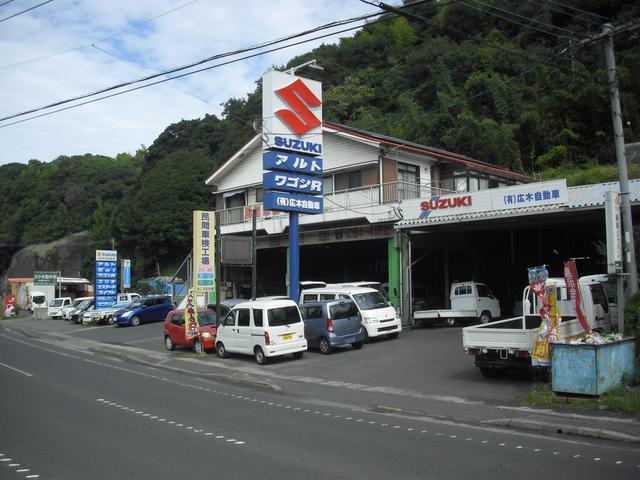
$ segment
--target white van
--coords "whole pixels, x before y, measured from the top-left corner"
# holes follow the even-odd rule
[[[300,304],[325,300],[342,299],[349,299],[354,301],[359,308],[362,318],[362,324],[365,328],[367,338],[386,335],[390,338],[396,338],[402,330],[401,320],[394,307],[376,289],[361,287],[333,287],[329,286],[322,288],[315,288],[301,291]]]
[[[287,299],[278,300],[259,300],[240,303],[234,306],[218,326],[216,344],[217,355],[221,358],[225,358],[228,353],[240,353],[254,356],[258,364],[262,365],[266,363],[270,357],[292,354],[297,359],[302,358],[304,352],[307,348],[307,343],[304,332],[304,325],[298,307],[294,301]]]

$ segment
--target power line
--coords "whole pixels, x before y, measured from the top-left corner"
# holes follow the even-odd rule
[[[1,7],[13,2],[15,0],[8,0],[2,3],[0,3],[0,7]]]
[[[571,5],[565,4],[561,2],[552,0],[547,0],[552,4],[554,4],[560,7],[568,9],[587,15],[603,20],[608,20],[610,19],[606,17],[589,11],[587,11]]]
[[[52,2],[54,0],[47,0],[44,2],[24,10],[11,15],[2,19],[0,19],[0,23],[5,21],[23,14],[33,10],[39,7],[47,4]],[[4,5],[7,3],[3,4]]]
[[[125,87],[189,69],[209,62],[223,58],[237,55],[305,36],[320,31],[364,20],[379,15],[377,12],[376,14],[370,14],[334,22],[310,29],[303,32],[294,34],[278,39],[265,42],[261,44],[215,55],[209,57],[186,65],[148,76],[114,85],[90,93],[79,95],[69,99],[62,100],[46,105],[21,112],[0,118],[0,121],[4,121],[58,106]],[[191,73],[195,73],[207,69],[202,69]],[[339,31],[329,35],[343,32]],[[179,78],[183,75],[172,78]],[[322,36],[315,38],[325,38]]]
[[[574,18],[581,20],[589,25],[598,25],[601,21],[587,18],[570,10],[556,7],[555,8],[551,2],[547,3],[549,4],[534,0],[528,0],[528,2],[550,10],[556,12],[561,13],[565,15],[570,15]]]
[[[520,14],[516,12],[485,3],[479,0],[472,0],[473,2],[503,13],[509,14],[522,19],[526,21],[531,21],[547,27],[568,33],[570,35],[576,35],[578,34],[574,31],[560,27],[555,26],[537,19]]]
[[[172,9],[164,12],[158,15],[145,20],[139,23],[109,35],[91,44],[77,47],[59,52],[54,53],[10,64],[0,66],[0,69],[4,69],[21,65],[69,53],[91,47],[93,45],[98,44],[126,32],[139,28],[139,27],[159,18],[174,12],[192,4],[200,0],[191,0]]]
[[[288,48],[294,46],[343,33],[361,28],[360,26],[356,26],[304,40],[266,50],[228,61],[171,77],[166,78],[150,83],[100,97],[83,102],[29,117],[25,119],[15,121],[4,125],[0,125],[1,128],[35,119],[95,102],[152,86],[172,80],[184,77],[230,64]],[[27,113],[22,113],[0,119],[1,121],[25,115]],[[41,110],[51,107],[42,107],[40,109],[36,109],[31,113]],[[66,103],[77,100],[80,98],[68,100],[63,103]],[[153,77],[161,76],[165,74],[158,74]],[[90,95],[88,95],[81,98],[86,98]],[[130,85],[137,82],[131,82]],[[375,21],[370,24],[377,23]]]

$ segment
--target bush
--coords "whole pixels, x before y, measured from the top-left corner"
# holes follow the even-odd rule
[[[633,296],[629,298],[625,306],[624,318],[625,322],[625,334],[637,337],[640,335],[640,292],[636,292]]]

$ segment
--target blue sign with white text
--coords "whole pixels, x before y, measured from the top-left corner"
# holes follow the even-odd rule
[[[115,304],[117,300],[117,279],[118,265],[117,261],[96,261],[95,292],[95,309],[101,309],[108,308]]]
[[[263,174],[263,188],[266,190],[274,190],[315,195],[319,195],[323,193],[323,183],[322,178],[317,177],[313,177],[286,172],[269,172]]]
[[[267,152],[263,153],[263,169],[268,170],[277,170],[295,172],[311,175],[321,175],[323,170],[323,163],[321,158],[301,155],[294,152],[272,150]]]
[[[323,212],[323,197],[316,197],[305,195],[298,195],[284,192],[268,191],[264,191],[263,205],[264,209],[287,212],[294,212],[310,214],[318,214]]]

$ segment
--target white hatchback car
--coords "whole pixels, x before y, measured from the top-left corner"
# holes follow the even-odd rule
[[[254,355],[258,364],[262,365],[266,363],[270,357],[292,354],[297,359],[302,358],[304,352],[307,348],[307,343],[304,332],[304,326],[299,309],[295,302],[289,299],[259,300],[246,302],[235,305],[218,326],[216,344],[216,352],[220,358],[225,358],[228,353],[238,353],[250,355]]]

